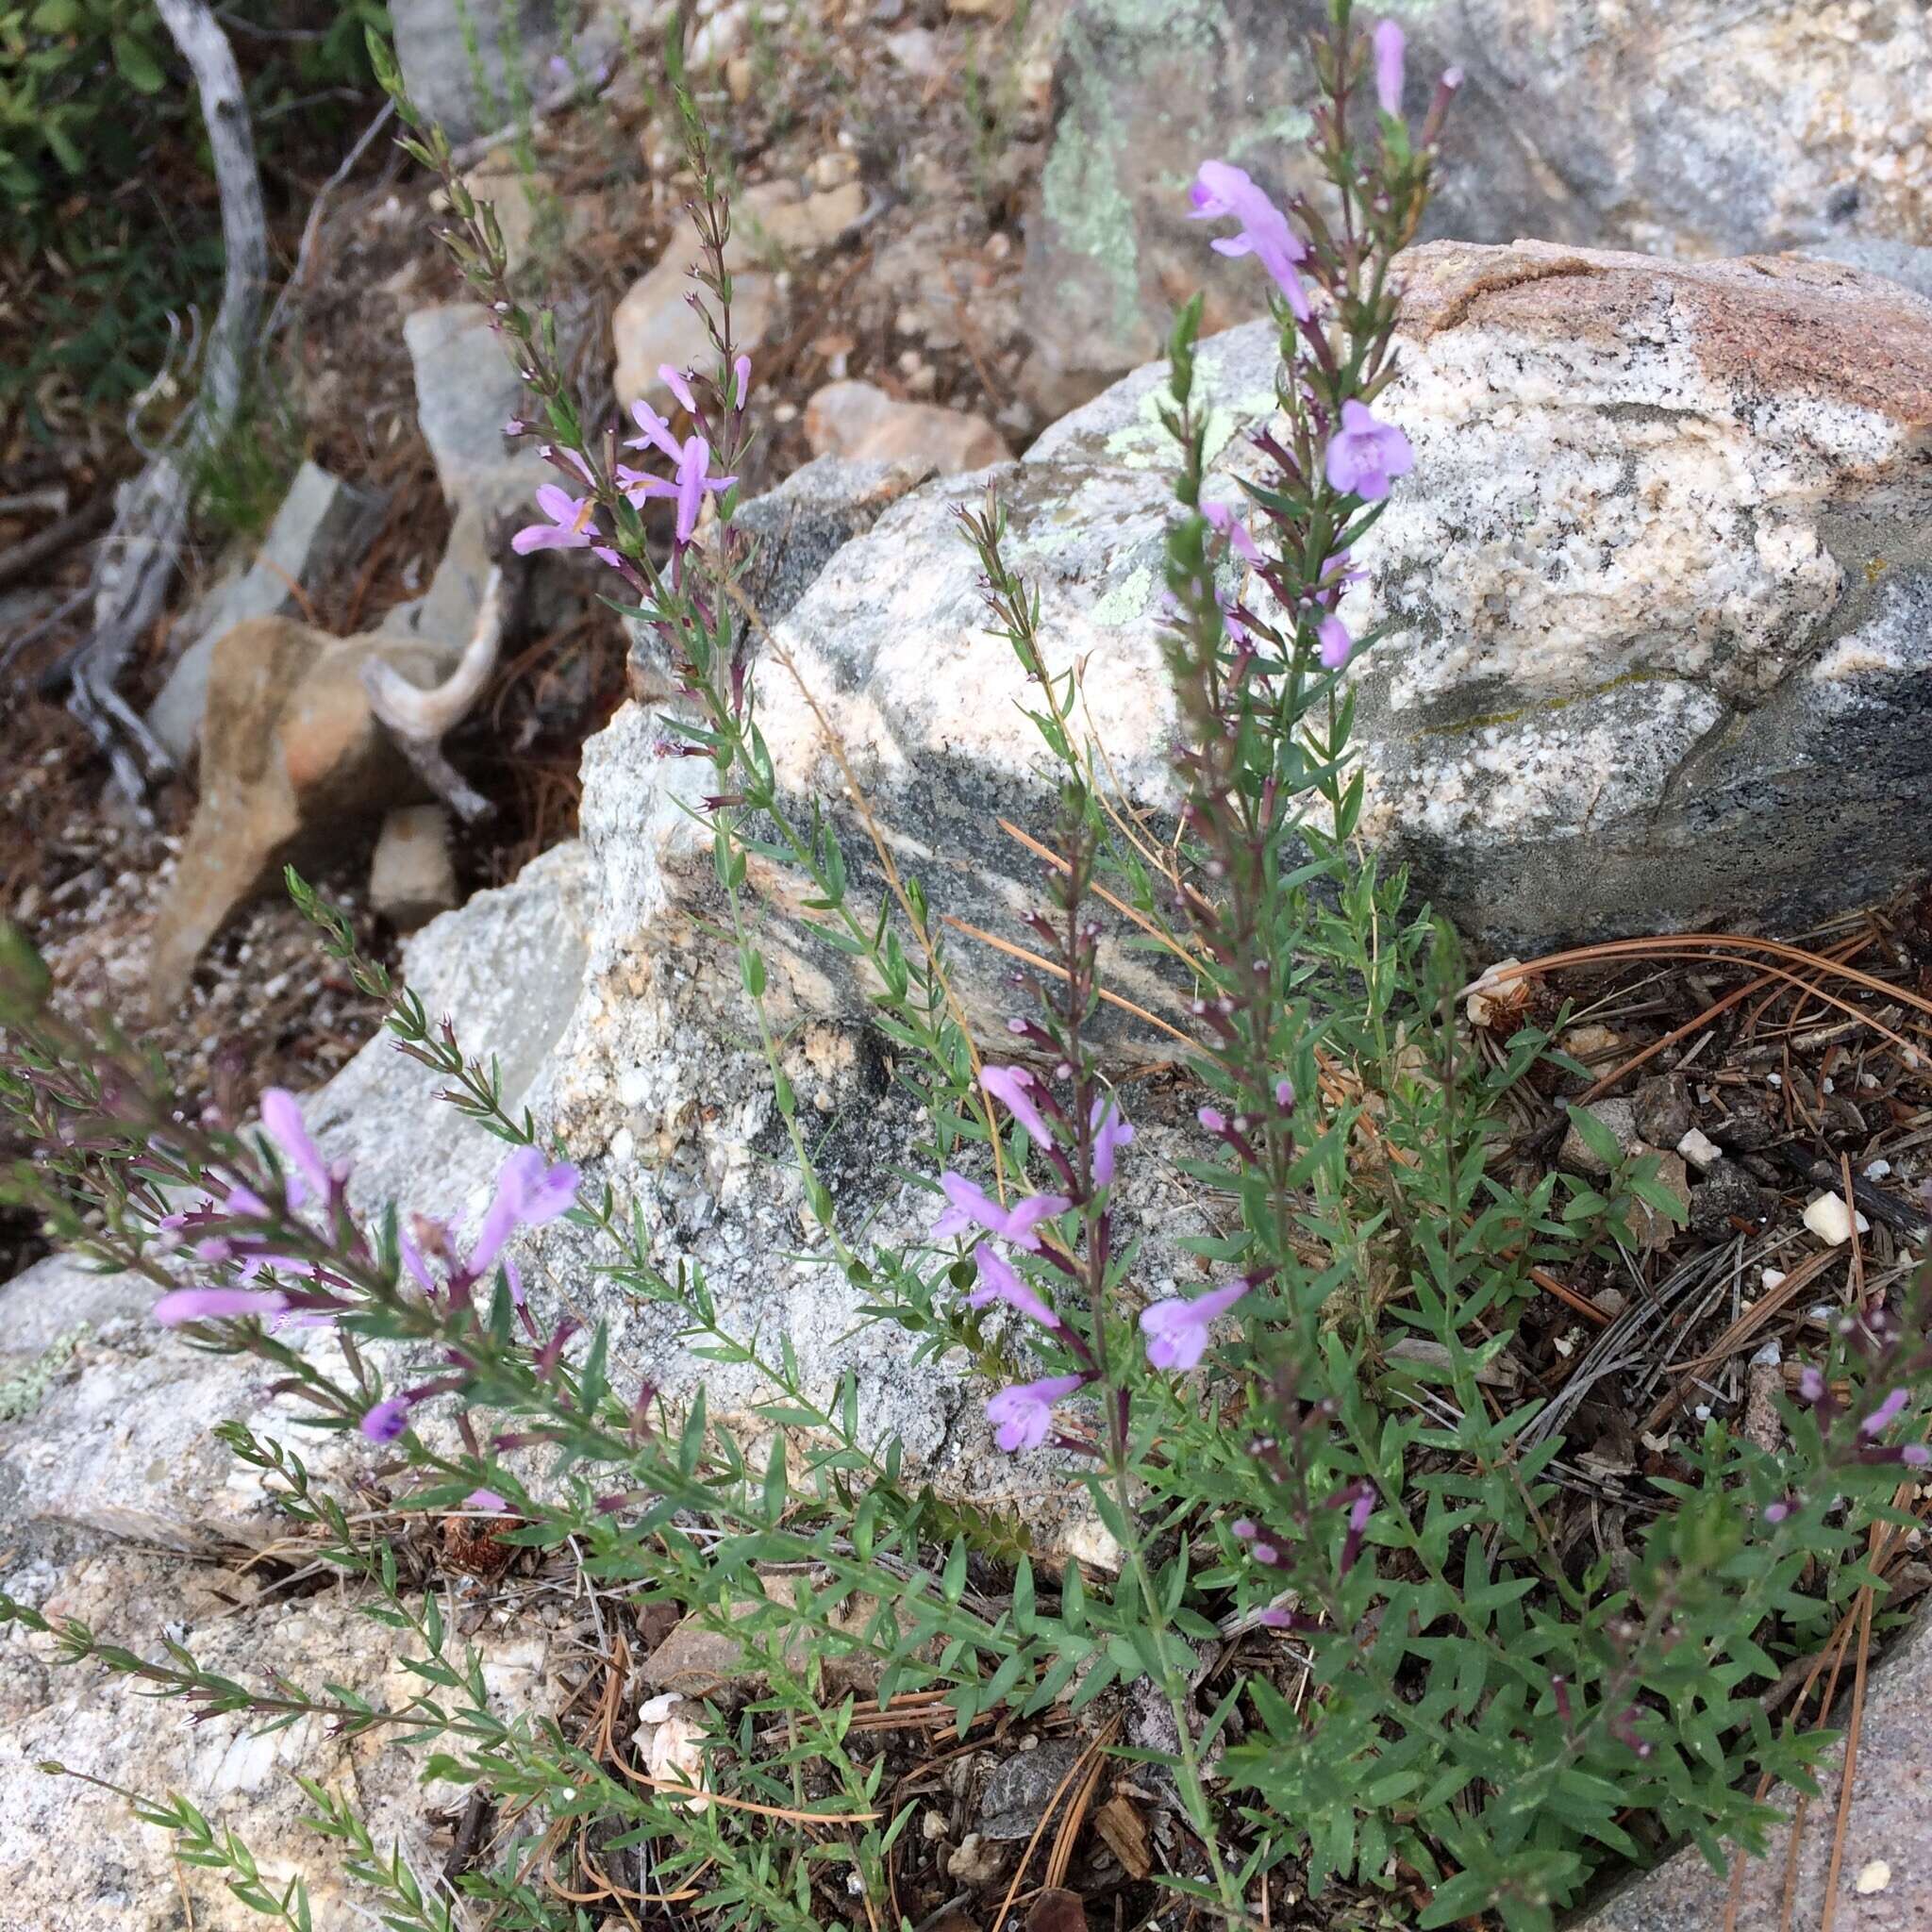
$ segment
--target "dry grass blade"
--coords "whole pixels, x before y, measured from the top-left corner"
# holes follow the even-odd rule
[[[1707,1353],[1685,1365],[1675,1387],[1659,1401],[1643,1423],[1644,1429],[1655,1432],[1690,1394],[1697,1376],[1723,1363],[1839,1257],[1835,1249],[1826,1249],[1807,1257],[1731,1324]]]
[[[1494,968],[1485,976],[1491,985],[1570,967],[1604,963],[1609,959],[1634,958],[1701,958],[1683,949],[1694,947],[1716,951],[1729,964],[1731,956],[1767,953],[1825,977],[1836,976],[1907,1005],[1932,1020],[1932,999],[1829,958],[1781,941],[1733,935],[1695,932],[1603,942],[1547,955],[1529,961]],[[1474,991],[1479,982],[1472,982],[1461,996]],[[1801,985],[1807,984],[1788,974],[1783,975]]]
[[[1056,978],[1065,978],[1065,970],[1033,952],[975,926],[950,913],[941,916],[947,925],[974,940]],[[1180,1029],[1120,995],[1103,988],[1099,991],[1100,1000],[1153,1026],[1191,1049],[1197,1044]]]

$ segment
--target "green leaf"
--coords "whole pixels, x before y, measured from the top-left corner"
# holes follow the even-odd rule
[[[158,92],[165,86],[165,76],[151,49],[142,41],[125,33],[113,35],[110,45],[115,65],[124,78],[140,92],[150,94]]]

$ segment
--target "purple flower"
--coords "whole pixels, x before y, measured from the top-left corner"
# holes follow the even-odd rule
[[[259,1103],[263,1125],[275,1142],[317,1196],[326,1201],[341,1176],[328,1165],[306,1129],[297,1102],[285,1089],[274,1088],[264,1091]]]
[[[1274,1092],[1277,1105],[1285,1110],[1291,1109],[1295,1103],[1295,1091],[1291,1080],[1284,1077],[1276,1082]]]
[[[1134,1141],[1135,1130],[1120,1111],[1117,1104],[1110,1095],[1095,1099],[1090,1119],[1094,1132],[1093,1178],[1098,1187],[1109,1187],[1114,1180],[1118,1149]]]
[[[1323,618],[1317,627],[1320,661],[1324,668],[1331,670],[1340,669],[1349,661],[1354,641],[1348,630],[1340,618],[1331,613]]]
[[[620,559],[615,550],[593,541],[598,533],[594,523],[595,504],[593,497],[574,498],[560,485],[543,484],[535,491],[536,507],[550,520],[549,524],[525,526],[512,535],[511,549],[520,556],[541,550],[590,548],[600,559],[616,566]]]
[[[509,1507],[506,1499],[496,1492],[486,1488],[477,1488],[462,1498],[462,1507],[494,1512],[507,1512]]]
[[[1010,1209],[1002,1208],[974,1184],[949,1170],[939,1177],[950,1206],[932,1229],[935,1239],[950,1238],[976,1225],[1011,1241],[1019,1249],[1036,1253],[1041,1245],[1036,1228],[1041,1223],[1068,1210],[1072,1203],[1059,1195],[1040,1195],[1020,1201]]]
[[[1374,30],[1373,38],[1376,95],[1382,113],[1397,118],[1401,117],[1404,74],[1405,35],[1393,20],[1383,20]]]
[[[1239,518],[1233,506],[1205,501],[1201,506],[1201,513],[1215,531],[1228,540],[1235,554],[1245,561],[1259,566],[1263,561],[1263,557],[1252,535]]]
[[[977,1309],[996,1301],[1011,1307],[1051,1330],[1061,1326],[1058,1317],[995,1250],[982,1242],[974,1249],[974,1259],[978,1269],[978,1284],[968,1297],[968,1306]]]
[[[1035,1083],[1033,1074],[1022,1067],[987,1067],[981,1072],[980,1084],[985,1091],[1001,1102],[1036,1142],[1042,1146],[1053,1145],[1055,1137],[1027,1091]]]
[[[1884,1432],[1905,1409],[1909,1399],[1908,1390],[1901,1388],[1891,1391],[1875,1410],[1860,1424],[1860,1434],[1868,1438],[1875,1438]]]
[[[1811,1364],[1805,1364],[1800,1370],[1798,1388],[1800,1399],[1808,1404],[1815,1405],[1824,1397],[1826,1391],[1824,1378],[1819,1370]]]
[[[255,1316],[268,1317],[284,1312],[289,1306],[286,1297],[278,1291],[220,1287],[180,1289],[161,1297],[151,1309],[153,1319],[166,1326],[210,1319]]]
[[[1052,1404],[1079,1389],[1087,1378],[1077,1374],[1044,1378],[1001,1390],[985,1404],[988,1421],[995,1425],[997,1447],[1009,1454],[1037,1447],[1044,1441],[1051,1425]]]
[[[1791,1513],[1792,1507],[1789,1501],[1779,1500],[1767,1505],[1763,1511],[1763,1519],[1767,1524],[1775,1524],[1783,1523]]]
[[[673,433],[667,419],[658,414],[646,401],[641,399],[632,405],[633,417],[644,436],[627,441],[625,447],[637,449],[655,448],[675,463],[681,458],[681,445]]]
[[[1388,495],[1392,478],[1407,474],[1413,466],[1413,451],[1404,433],[1394,425],[1379,422],[1367,406],[1353,398],[1341,405],[1341,427],[1330,441],[1325,457],[1326,479],[1335,490],[1359,496],[1365,502],[1379,501]]]
[[[696,401],[684,374],[667,363],[658,365],[658,375],[685,411],[694,417],[698,412]]]
[[[472,1277],[485,1274],[518,1225],[539,1226],[558,1218],[574,1204],[578,1178],[577,1169],[567,1163],[549,1164],[539,1148],[528,1146],[518,1149],[501,1170],[496,1190],[467,1263]]]
[[[752,371],[751,358],[746,354],[740,354],[733,363],[735,381],[734,407],[741,409],[745,405],[748,395]]]
[[[421,1251],[407,1232],[398,1229],[398,1245],[401,1260],[410,1275],[425,1295],[433,1299],[437,1291]]]
[[[674,449],[677,464],[675,478],[669,480],[619,466],[617,479],[635,507],[655,496],[676,499],[675,539],[680,547],[691,543],[705,493],[722,493],[736,482],[736,476],[715,476],[708,474],[710,452],[705,439],[694,435]]]
[[[361,1419],[360,1427],[362,1434],[372,1441],[390,1442],[397,1439],[408,1426],[409,1404],[403,1397],[392,1397],[372,1407]]]
[[[1283,214],[1245,172],[1223,160],[1203,161],[1191,192],[1194,220],[1233,218],[1241,224],[1237,236],[1218,239],[1211,244],[1216,252],[1231,258],[1254,253],[1283,292],[1296,320],[1307,321],[1310,310],[1295,265],[1306,258],[1307,249]]]
[[[1150,1365],[1158,1369],[1188,1371],[1197,1366],[1207,1351],[1211,1323],[1233,1307],[1248,1291],[1248,1283],[1239,1280],[1193,1298],[1172,1298],[1153,1304],[1141,1314],[1140,1324],[1147,1339],[1146,1351]]]

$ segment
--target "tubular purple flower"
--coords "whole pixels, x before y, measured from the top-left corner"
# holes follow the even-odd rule
[[[1345,666],[1351,656],[1354,640],[1340,618],[1331,613],[1323,618],[1317,627],[1320,663],[1326,669],[1335,670]]]
[[[698,412],[695,398],[683,373],[669,364],[659,364],[658,375],[686,412],[694,417]]]
[[[1860,1424],[1859,1433],[1868,1438],[1875,1438],[1890,1425],[1905,1409],[1909,1399],[1909,1391],[1902,1387],[1892,1391],[1874,1412]]]
[[[361,1433],[372,1441],[388,1442],[396,1440],[408,1426],[409,1406],[405,1398],[392,1397],[372,1407],[363,1416],[360,1423]]]
[[[1401,118],[1404,77],[1405,35],[1393,20],[1384,20],[1375,27],[1373,38],[1376,96],[1382,112],[1395,118]]]
[[[1291,1109],[1295,1103],[1295,1091],[1292,1081],[1285,1077],[1275,1082],[1274,1094],[1277,1105],[1285,1110]]]
[[[318,1197],[326,1201],[340,1177],[329,1166],[308,1134],[294,1097],[285,1090],[272,1087],[261,1094],[260,1109],[263,1125],[277,1146]]]
[[[589,548],[602,560],[614,566],[621,562],[617,551],[595,541],[594,498],[575,498],[558,485],[543,484],[535,491],[536,506],[551,520],[549,524],[528,525],[513,534],[510,547],[519,556],[543,550]]]
[[[1150,1365],[1158,1370],[1190,1371],[1198,1366],[1207,1350],[1211,1324],[1237,1305],[1248,1291],[1248,1284],[1242,1279],[1191,1298],[1170,1298],[1151,1305],[1140,1316],[1140,1325],[1146,1338],[1146,1355]]]
[[[688,544],[693,538],[706,487],[709,452],[706,440],[694,435],[686,441],[676,472],[676,502],[675,541],[681,546]]]
[[[1932,1448],[1924,1443],[1915,1442],[1902,1446],[1899,1452],[1900,1460],[1908,1466],[1921,1468],[1932,1463]]]
[[[506,1499],[496,1492],[486,1488],[477,1488],[462,1498],[462,1507],[494,1512],[507,1512],[510,1507]]]
[[[1826,1391],[1826,1384],[1821,1372],[1812,1364],[1806,1364],[1801,1368],[1798,1382],[1798,1392],[1801,1399],[1808,1404],[1815,1404],[1823,1399]]]
[[[496,1191],[466,1265],[472,1278],[485,1274],[518,1225],[541,1225],[558,1217],[574,1204],[578,1178],[578,1170],[567,1163],[549,1164],[539,1148],[525,1146],[515,1151],[500,1172]]]
[[[400,1257],[404,1266],[413,1280],[427,1297],[434,1299],[437,1291],[423,1256],[415,1242],[406,1231],[399,1229],[397,1238]]]
[[[681,447],[672,431],[668,420],[658,414],[646,401],[641,399],[632,405],[633,419],[644,433],[641,437],[628,441],[625,447],[639,449],[654,448],[675,463],[681,457]]]
[[[1777,1524],[1788,1519],[1791,1512],[1791,1506],[1788,1501],[1779,1500],[1767,1505],[1763,1511],[1763,1519],[1767,1524]]]
[[[996,1301],[1017,1309],[1048,1329],[1058,1329],[1061,1325],[1059,1318],[996,1251],[983,1242],[974,1249],[974,1259],[978,1269],[978,1284],[968,1297],[968,1306],[977,1309]]]
[[[1251,564],[1259,565],[1265,560],[1252,535],[1239,517],[1233,506],[1205,501],[1201,506],[1201,513],[1214,530],[1228,541],[1235,555]]]
[[[1121,1112],[1115,1100],[1110,1095],[1095,1099],[1090,1120],[1094,1132],[1093,1178],[1098,1187],[1110,1187],[1114,1180],[1119,1149],[1133,1142],[1136,1131]]]
[[[752,373],[752,362],[748,354],[741,354],[736,358],[733,366],[735,380],[734,406],[741,409],[747,401]]]
[[[1348,1514],[1346,1533],[1339,1566],[1344,1574],[1352,1567],[1359,1554],[1367,1526],[1374,1507],[1376,1497],[1374,1488],[1365,1481],[1357,1485]]]
[[[1214,240],[1214,251],[1231,258],[1254,253],[1281,291],[1297,320],[1307,321],[1310,311],[1295,265],[1306,258],[1307,249],[1283,214],[1246,172],[1223,160],[1203,161],[1190,193],[1193,210],[1191,219],[1234,218],[1241,225],[1237,236]]]
[[[1034,1085],[1034,1076],[1023,1067],[987,1067],[982,1070],[979,1083],[985,1091],[1001,1102],[1035,1141],[1043,1147],[1053,1145],[1055,1137],[1026,1091]]]
[[[205,1320],[256,1316],[265,1318],[285,1312],[289,1306],[286,1296],[278,1291],[220,1287],[180,1289],[159,1298],[150,1311],[154,1320],[166,1326]]]
[[[1041,1379],[999,1391],[985,1405],[988,1421],[995,1425],[997,1446],[1008,1454],[1038,1447],[1045,1439],[1051,1426],[1053,1404],[1084,1385],[1085,1377],[1077,1374]]]
[[[974,1184],[950,1170],[939,1176],[949,1206],[932,1230],[935,1240],[957,1236],[974,1224],[1005,1239],[1025,1252],[1037,1252],[1041,1244],[1036,1229],[1041,1223],[1069,1210],[1072,1202],[1060,1195],[1037,1195],[1018,1202],[1010,1209],[1003,1208]]]
[[[1401,429],[1378,420],[1367,406],[1353,397],[1341,406],[1341,425],[1327,446],[1324,473],[1331,487],[1371,503],[1387,497],[1392,479],[1407,473],[1413,466],[1413,449]]]

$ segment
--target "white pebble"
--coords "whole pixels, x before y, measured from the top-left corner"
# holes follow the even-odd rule
[[[1859,1895],[1872,1895],[1885,1890],[1890,1883],[1891,1874],[1890,1864],[1882,1858],[1872,1860],[1858,1872],[1855,1884],[1856,1892]]]
[[[1722,1150],[1698,1128],[1692,1127],[1680,1139],[1675,1150],[1682,1158],[1701,1172],[1707,1171],[1722,1158]]]
[[[1874,1181],[1882,1180],[1890,1174],[1892,1171],[1891,1165],[1888,1159],[1878,1158],[1869,1163],[1863,1172],[1865,1178]]]
[[[1870,1223],[1863,1214],[1849,1215],[1841,1195],[1824,1192],[1814,1199],[1804,1211],[1803,1219],[1806,1226],[1830,1246],[1843,1244],[1850,1237],[1854,1217],[1859,1233],[1869,1232]]]
[[[1767,1291],[1774,1290],[1782,1284],[1786,1277],[1785,1272],[1766,1267],[1761,1274],[1761,1286]]]
[[[1767,1075],[1768,1084],[1774,1089],[1782,1089],[1782,1074],[1777,1073],[1773,1073]]]

